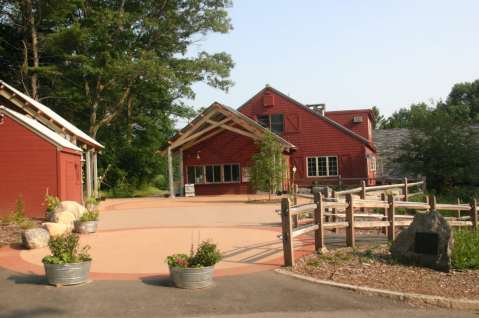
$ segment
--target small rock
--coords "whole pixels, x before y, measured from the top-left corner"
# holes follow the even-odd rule
[[[47,222],[42,224],[42,227],[48,231],[50,236],[52,239],[62,235],[65,233],[71,232],[74,226],[58,223]]]
[[[51,222],[56,223],[64,224],[73,226],[73,222],[76,218],[74,213],[70,212],[63,212],[55,214],[54,214],[52,218],[51,217]]]
[[[48,241],[49,243],[50,236],[49,232],[45,229],[41,228],[31,228],[33,229],[28,229],[24,232],[22,234],[22,242],[26,249],[40,249],[45,247],[48,246]]]
[[[58,214],[64,212],[70,212],[74,214],[75,215],[75,219],[79,219],[87,210],[85,207],[78,203],[74,201],[63,201],[55,207],[54,212],[54,214]]]

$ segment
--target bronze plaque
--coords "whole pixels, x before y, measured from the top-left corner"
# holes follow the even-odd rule
[[[421,254],[434,255],[438,255],[438,247],[439,235],[436,233],[432,233],[416,232],[415,235],[415,244],[414,253]]]

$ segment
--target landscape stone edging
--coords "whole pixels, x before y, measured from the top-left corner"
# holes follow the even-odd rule
[[[329,281],[319,280],[314,278],[308,277],[293,273],[283,269],[279,268],[273,270],[280,274],[286,275],[313,282],[354,291],[360,294],[381,296],[387,298],[404,301],[412,301],[418,303],[422,303],[436,306],[449,309],[470,310],[479,310],[479,301],[463,299],[450,299],[443,297],[419,294],[398,292],[365,287],[346,284]]]

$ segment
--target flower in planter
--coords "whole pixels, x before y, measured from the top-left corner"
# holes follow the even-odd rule
[[[195,252],[192,245],[189,257],[185,254],[174,254],[166,257],[165,263],[173,267],[186,268],[200,268],[204,267],[211,266],[217,263],[222,259],[223,255],[221,251],[217,249],[217,244],[213,243],[209,240],[201,242]]]

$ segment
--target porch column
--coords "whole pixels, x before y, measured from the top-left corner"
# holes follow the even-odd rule
[[[183,152],[182,148],[180,148],[179,152],[180,164],[179,162],[180,174],[180,196],[183,197],[184,195],[184,187],[185,183],[184,182],[184,177],[183,160]]]
[[[90,151],[87,147],[86,154],[86,182],[87,198],[90,198],[92,194],[92,190],[91,169],[91,156]]]
[[[93,176],[94,192],[93,194],[95,198],[99,197],[98,194],[98,176],[97,157],[97,152],[95,151],[92,152],[93,160]]]
[[[174,198],[174,192],[173,175],[172,158],[171,147],[168,147],[168,168],[169,182],[169,186],[170,198]]]

